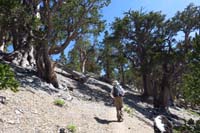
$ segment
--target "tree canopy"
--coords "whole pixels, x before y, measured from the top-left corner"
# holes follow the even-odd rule
[[[128,84],[141,89],[143,98],[154,97],[154,106],[160,108],[165,109],[169,104],[169,99],[173,101],[175,98],[180,96],[195,104],[199,103],[197,94],[199,94],[199,49],[200,7],[193,4],[188,5],[183,11],[179,11],[171,18],[167,19],[163,13],[151,11],[149,12],[132,10],[126,11],[121,18],[116,17],[113,23],[109,25],[109,29],[105,29],[106,21],[102,19],[101,9],[109,4],[111,0],[17,0],[13,1],[7,0],[0,0],[0,51],[5,53],[3,59],[25,67],[31,66],[36,71],[39,77],[49,83],[51,83],[56,87],[60,87],[54,70],[56,63],[50,58],[56,54],[61,54],[57,61],[69,68],[85,73],[92,72],[100,75],[105,73],[104,78],[109,82],[114,79],[118,79],[124,85]],[[12,53],[6,53],[5,49],[8,45],[12,45],[14,50]],[[68,54],[64,52],[67,47],[73,43],[74,48]],[[104,36],[101,36],[102,40],[98,38],[104,30]],[[183,33],[183,39],[179,36]],[[196,33],[196,37],[192,36]]]

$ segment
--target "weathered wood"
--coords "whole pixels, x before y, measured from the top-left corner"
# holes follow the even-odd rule
[[[41,40],[40,45],[37,45],[36,50],[36,60],[37,74],[40,78],[44,80],[48,83],[50,83],[56,88],[60,87],[59,86],[56,74],[54,70],[54,69],[56,65],[56,63],[51,60],[48,54],[48,45],[47,41],[42,41]]]

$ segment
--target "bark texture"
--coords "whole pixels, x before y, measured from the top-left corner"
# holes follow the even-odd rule
[[[54,87],[58,88],[59,87],[56,74],[54,70],[54,69],[56,65],[56,63],[52,61],[51,60],[48,53],[49,53],[48,42],[47,44],[44,40],[43,42],[45,43],[39,44],[36,46],[36,62],[37,72],[39,77],[44,80],[48,83],[51,83]]]

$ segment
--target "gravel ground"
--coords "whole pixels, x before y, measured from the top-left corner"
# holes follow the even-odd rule
[[[53,87],[53,86],[43,82],[30,71],[25,71],[25,69],[16,67],[15,70],[17,78],[21,84],[20,91],[15,93],[9,90],[0,90],[0,96],[6,97],[6,104],[0,104],[0,133],[58,133],[61,128],[64,128],[68,132],[66,127],[69,125],[74,125],[76,129],[76,133],[153,133],[152,110],[152,106],[146,103],[143,103],[137,94],[132,90],[128,90],[124,100],[126,105],[124,109],[128,109],[130,113],[124,112],[124,122],[116,122],[116,110],[113,106],[113,102],[109,95],[110,90],[112,86],[103,82],[90,78],[84,83],[77,82],[77,81],[66,77],[61,74],[57,74],[58,80],[60,85],[59,89]],[[170,111],[179,117],[185,119],[193,118],[195,120],[200,119],[199,116],[192,115],[185,110],[180,108],[175,109],[171,108]],[[65,105],[61,107],[54,105],[54,101],[59,98],[65,99]],[[60,73],[64,72],[60,69],[55,70]],[[67,75],[66,71],[64,74]]]
[[[120,123],[116,121],[116,112],[114,106],[107,106],[102,102],[97,102],[78,99],[74,96],[72,101],[66,101],[65,105],[62,107],[55,106],[53,103],[56,98],[48,93],[41,91],[28,91],[20,88],[25,91],[19,91],[18,93],[14,93],[8,90],[4,91],[0,91],[1,96],[6,96],[7,100],[7,104],[0,104],[0,133],[57,133],[60,128],[65,128],[71,124],[75,125],[78,133],[135,133],[152,133],[153,131],[152,127],[146,124],[134,116],[130,117],[125,113],[125,121]]]

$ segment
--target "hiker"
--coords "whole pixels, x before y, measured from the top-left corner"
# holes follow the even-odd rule
[[[122,97],[124,96],[125,92],[123,88],[122,88],[117,80],[113,81],[113,87],[111,92],[111,96],[114,100],[114,104],[116,107],[117,115],[117,119],[119,122],[123,121],[123,115],[122,111],[123,105],[123,99]]]

